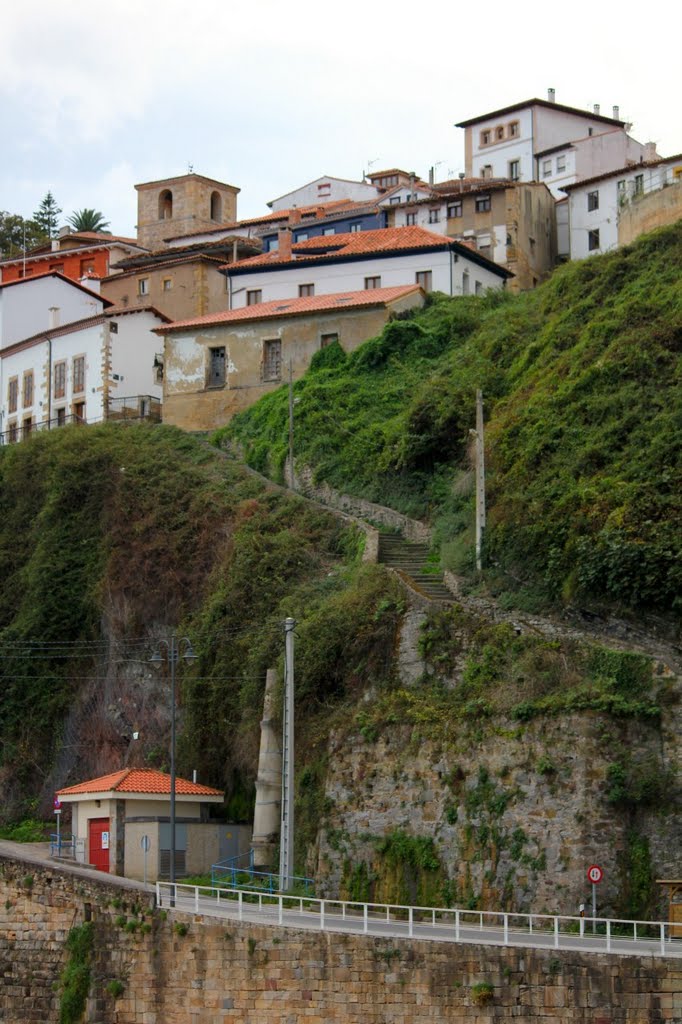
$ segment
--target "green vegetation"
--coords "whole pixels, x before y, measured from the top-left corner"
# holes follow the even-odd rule
[[[107,993],[114,999],[118,999],[125,989],[124,985],[119,979],[114,979],[107,983],[106,988]]]
[[[435,296],[423,312],[391,322],[382,334],[348,356],[330,347],[296,386],[296,439],[298,458],[335,487],[433,520],[445,563],[463,573],[472,567],[472,518],[468,432],[474,421],[474,391],[481,386],[486,398],[489,502],[486,558],[491,585],[513,592],[513,602],[535,605],[574,601],[666,614],[679,608],[682,585],[679,437],[682,420],[682,390],[679,386],[679,334],[682,323],[682,222],[613,253],[562,267],[539,289],[519,296],[448,299]],[[238,441],[252,466],[281,476],[286,446],[287,390],[281,388],[238,417],[218,438]]]
[[[0,828],[0,839],[10,840],[15,842],[26,843],[42,842],[46,839],[51,829],[51,824],[31,819],[25,819],[23,821],[12,823]]]
[[[68,958],[61,980],[62,987],[60,1005],[60,1024],[78,1024],[83,1018],[91,980],[91,961],[93,949],[93,924],[89,922],[71,929],[66,940]]]
[[[472,985],[470,991],[473,1005],[480,1007],[490,1004],[494,998],[494,986],[488,982],[479,982]]]

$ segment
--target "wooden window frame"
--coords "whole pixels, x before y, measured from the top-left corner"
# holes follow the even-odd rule
[[[381,275],[371,275],[364,278],[364,290],[376,290],[382,288],[381,281]]]
[[[78,395],[85,394],[85,379],[86,373],[85,354],[79,354],[72,357],[72,395]],[[82,374],[77,373],[77,364],[82,366]]]
[[[67,370],[67,360],[60,360],[54,363],[53,374],[53,399],[59,399],[64,398],[66,394]],[[61,381],[58,379],[61,375]]]
[[[264,382],[282,381],[282,365],[283,361],[282,346],[282,338],[265,338],[262,343],[262,378]],[[268,354],[269,346],[279,345],[279,353],[278,366],[273,374],[268,374]]]
[[[18,410],[19,382],[18,375],[8,379],[8,413],[16,413]]]
[[[246,294],[246,305],[249,306],[260,304],[262,301],[262,289],[247,289]],[[257,296],[256,298],[252,298],[253,296]]]
[[[24,371],[22,378],[22,408],[32,408],[34,403],[35,396],[34,391],[34,372],[32,368],[31,370]]]

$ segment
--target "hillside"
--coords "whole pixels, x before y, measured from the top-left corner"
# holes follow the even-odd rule
[[[682,594],[679,438],[682,430],[680,355],[682,332],[682,222],[609,255],[563,266],[544,286],[524,295],[450,299],[433,295],[426,310],[388,324],[383,333],[347,357],[337,345],[320,353],[306,376],[296,384],[296,463],[312,467],[317,480],[432,522],[445,566],[463,574],[473,566],[473,507],[468,429],[474,425],[474,390],[481,386],[486,404],[488,513],[486,560],[489,586],[518,607],[545,608],[571,602],[638,615],[676,616]],[[287,445],[287,396],[284,387],[236,418],[217,438],[240,443],[249,464],[281,479]]]

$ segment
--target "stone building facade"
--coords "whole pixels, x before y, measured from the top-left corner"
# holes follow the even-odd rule
[[[135,185],[138,195],[138,219],[137,228],[139,245],[148,249],[159,249],[170,236],[186,234],[236,220],[237,195],[240,191],[237,187],[194,173]]]

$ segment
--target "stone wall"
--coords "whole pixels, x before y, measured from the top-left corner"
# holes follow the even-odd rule
[[[256,926],[153,910],[143,897],[108,884],[2,858],[0,876],[0,1020],[5,1024],[56,1024],[59,1020],[60,976],[67,959],[65,940],[69,930],[89,916],[94,926],[92,981],[84,1021],[88,1024],[215,1024],[224,1020],[246,1024],[416,1024],[433,1021],[478,1024],[516,1019],[545,1024],[649,1024],[682,1022],[682,962],[650,957],[625,957],[375,938]],[[140,924],[133,933],[122,925],[123,918]],[[134,899],[140,904],[136,919],[131,912]],[[112,983],[123,990],[114,995]]]
[[[636,198],[618,211],[618,246],[629,244],[642,234],[663,226],[674,223],[682,217],[682,181],[677,181],[669,186]]]

